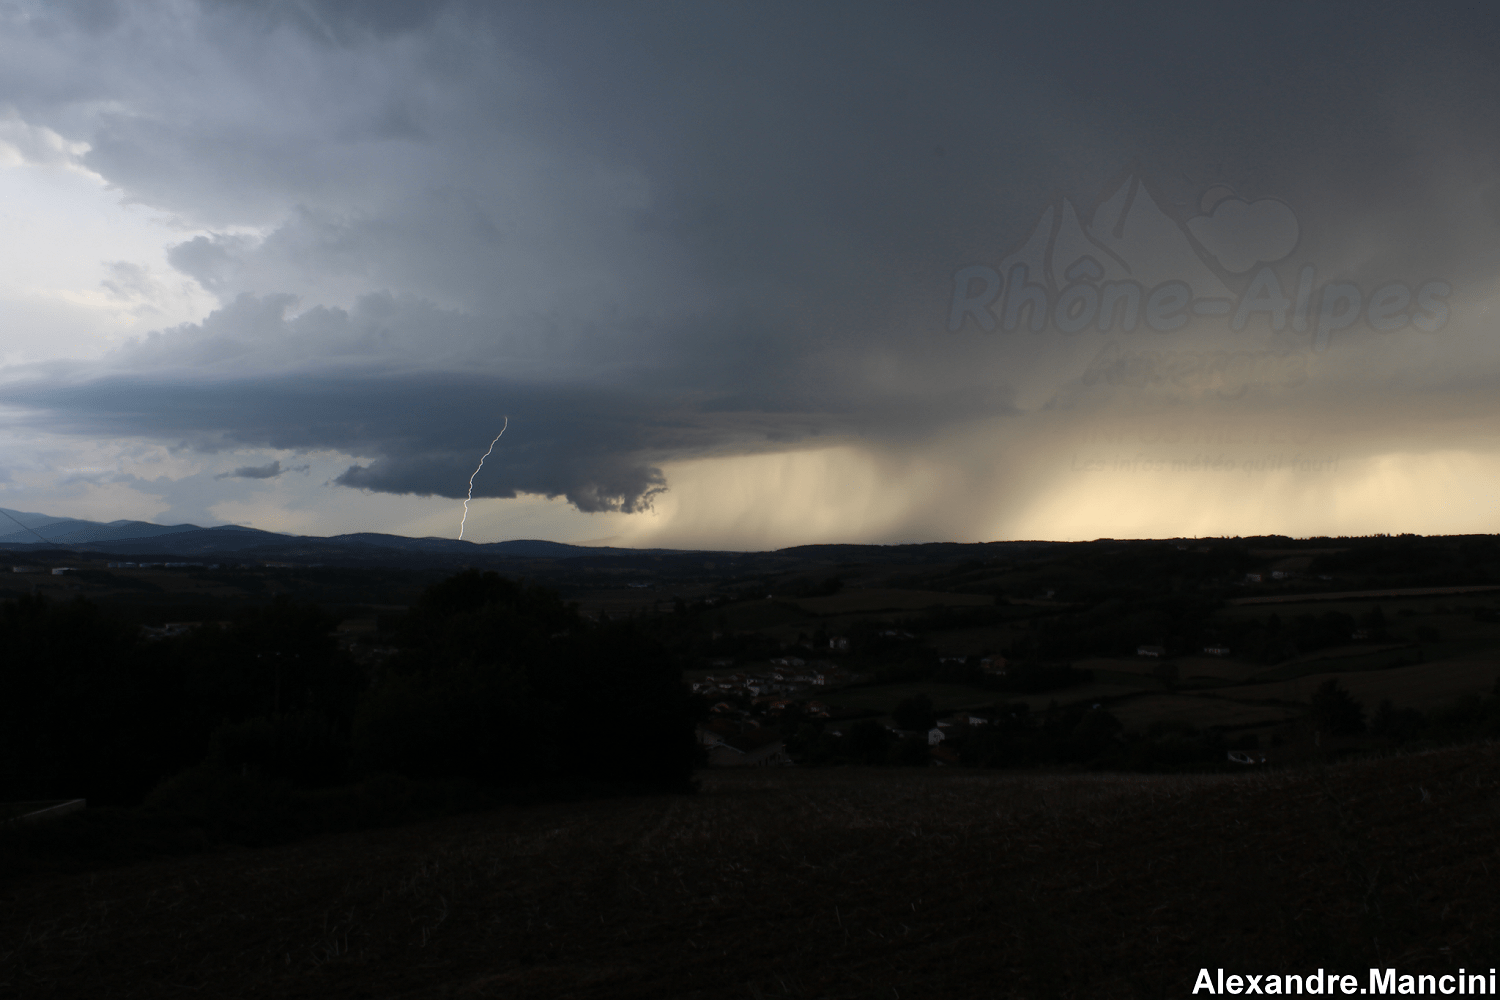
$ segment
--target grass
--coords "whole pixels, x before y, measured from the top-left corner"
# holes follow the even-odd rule
[[[1494,591],[1500,590],[1500,585],[1463,585],[1459,586],[1400,588],[1371,588],[1355,590],[1327,591],[1327,601],[1318,602],[1315,593],[1306,593],[1257,595],[1231,598],[1229,604],[1239,606],[1254,606],[1321,603],[1326,606],[1333,602],[1343,601],[1380,602],[1395,599],[1418,597],[1448,597],[1473,596],[1481,600],[1492,599]]]
[[[1179,678],[1204,677],[1219,679],[1241,680],[1248,677],[1257,667],[1242,661],[1204,656],[1172,657],[1165,661],[1149,658],[1094,658],[1075,661],[1075,667],[1094,671],[1096,678],[1105,675],[1132,676],[1144,681],[1153,678],[1164,662],[1176,666]]]
[[[829,615],[891,611],[914,612],[936,606],[949,607],[973,607],[994,606],[995,602],[993,595],[966,594],[937,591],[894,589],[847,589],[832,595],[799,599],[795,603],[807,612],[818,615]]]
[[[1461,659],[1374,670],[1315,673],[1273,682],[1222,689],[1215,693],[1226,698],[1253,699],[1274,697],[1286,700],[1306,702],[1313,691],[1325,680],[1334,678],[1371,712],[1381,700],[1388,699],[1396,706],[1426,709],[1447,704],[1465,694],[1487,694],[1493,690],[1500,673],[1500,661],[1492,656],[1480,659]]]
[[[1110,710],[1130,732],[1143,730],[1152,723],[1165,721],[1187,723],[1197,728],[1216,726],[1231,728],[1280,723],[1303,713],[1301,708],[1278,705],[1260,705],[1217,697],[1184,693],[1153,693],[1130,698],[1111,705]],[[1271,692],[1263,692],[1263,697],[1269,697]]]
[[[780,625],[796,625],[812,621],[811,617],[790,602],[773,599],[769,600],[741,602],[729,605],[715,613],[716,617],[722,615],[728,628],[737,631],[749,631]]]
[[[823,699],[844,709],[877,711],[887,715],[903,699],[917,695],[926,695],[939,710],[977,706],[1008,700],[1003,693],[987,691],[970,685],[942,683],[931,681],[917,681],[908,683],[859,686],[830,693]]]
[[[1403,757],[1241,776],[1100,776],[841,770],[705,774],[701,795],[510,808],[433,823],[16,883],[0,889],[0,991],[36,996],[373,997],[635,998],[808,997],[1186,997],[1198,969],[1355,972],[1392,965],[1412,974],[1489,964],[1500,939],[1494,920],[1493,830],[1500,751],[1484,745]]]
[[[925,635],[926,644],[940,656],[966,656],[989,652],[1002,651],[1008,649],[1016,636],[1018,629],[1012,625],[931,631]]]
[[[1162,682],[1156,678],[1148,671],[1140,671],[1115,669],[1115,661],[1100,660],[1080,662],[1074,665],[1090,670],[1096,681],[1115,685],[1136,690],[1157,690],[1163,687]]]

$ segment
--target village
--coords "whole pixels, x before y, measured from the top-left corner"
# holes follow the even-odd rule
[[[807,660],[793,655],[770,659],[768,668],[707,675],[688,684],[693,693],[708,701],[709,718],[696,726],[697,739],[709,767],[759,767],[795,765],[784,732],[800,722],[814,722],[831,738],[842,738],[848,725],[880,714],[866,709],[844,708],[828,700],[832,692],[874,682],[874,676],[854,671],[829,660]],[[929,751],[930,763],[937,766],[958,763],[957,757],[940,746],[952,735],[963,734],[990,721],[984,716],[961,710],[918,730],[887,723],[881,725],[896,740],[924,739]],[[935,657],[940,664],[975,664],[986,676],[1005,676],[1007,660],[998,654],[969,657]],[[916,639],[909,631],[891,630],[879,633],[882,638]],[[850,642],[841,636],[829,640],[830,649],[846,653]],[[710,662],[715,669],[733,668],[734,660],[722,659]]]

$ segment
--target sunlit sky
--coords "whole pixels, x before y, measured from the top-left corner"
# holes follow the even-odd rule
[[[317,536],[363,531],[455,537],[473,476],[466,539],[751,549],[820,542],[1496,531],[1500,465],[1496,275],[1500,268],[1500,38],[1490,17],[1405,6],[1329,5],[1256,19],[1227,4],[1152,14],[1113,5],[773,4],[178,3],[17,3],[0,13],[0,507],[99,520],[242,525]]]

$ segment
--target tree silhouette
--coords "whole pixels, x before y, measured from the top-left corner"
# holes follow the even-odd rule
[[[1363,706],[1341,687],[1337,679],[1331,678],[1321,684],[1311,697],[1312,717],[1319,730],[1337,736],[1361,733],[1365,728]]]

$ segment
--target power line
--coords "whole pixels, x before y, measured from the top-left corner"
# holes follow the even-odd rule
[[[45,543],[51,545],[62,544],[47,539],[38,532],[30,527],[24,524],[14,517],[7,511],[0,507],[0,513],[2,513],[8,518],[19,526],[35,535]]]

